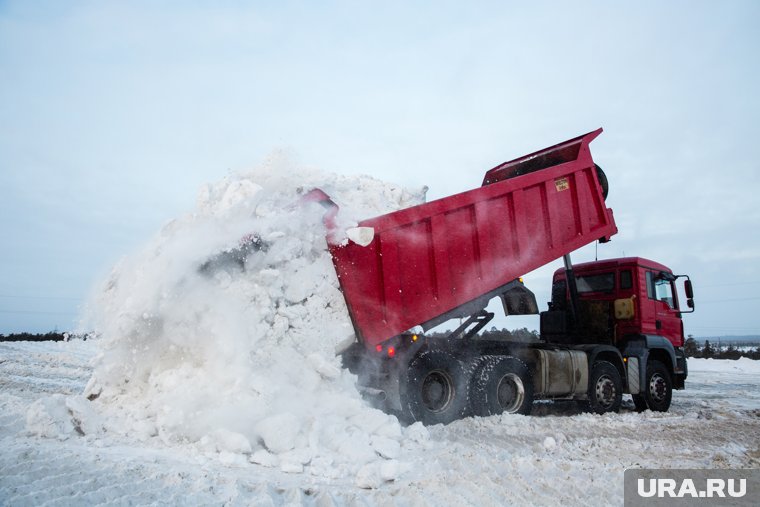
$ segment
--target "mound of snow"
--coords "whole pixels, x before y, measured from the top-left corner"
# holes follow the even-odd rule
[[[342,370],[334,346],[352,336],[353,331],[327,248],[320,204],[297,204],[304,192],[320,187],[340,206],[339,225],[343,230],[356,226],[356,221],[421,202],[425,192],[414,193],[368,177],[346,177],[287,167],[281,160],[272,160],[256,171],[230,177],[201,189],[196,212],[169,223],[141,252],[121,260],[89,307],[87,325],[98,330],[101,351],[85,393],[97,408],[109,430],[148,439],[157,437],[169,445],[192,445],[205,452],[218,453],[231,463],[240,462],[231,455],[288,472],[333,476],[376,469],[386,478],[395,476],[402,432],[397,419],[366,406],[355,387],[355,377]],[[245,236],[261,243],[234,262],[217,262],[220,252],[234,251]]]

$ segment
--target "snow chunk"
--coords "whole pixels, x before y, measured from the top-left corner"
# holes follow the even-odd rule
[[[75,432],[87,435],[95,435],[100,434],[103,430],[103,421],[100,415],[94,409],[91,402],[83,396],[70,396],[66,398],[65,404],[71,418]]]
[[[398,461],[394,460],[390,460],[384,462],[380,464],[379,471],[381,479],[385,481],[394,481],[399,477],[401,468]]]
[[[365,489],[377,489],[382,484],[382,480],[380,476],[380,470],[378,464],[372,463],[364,466],[357,472],[355,483],[357,487]]]
[[[220,428],[208,435],[202,437],[200,443],[204,446],[212,449],[218,452],[226,452],[236,454],[250,454],[252,450],[249,440],[241,434]]]
[[[420,443],[420,444],[428,442],[430,438],[430,434],[428,429],[420,422],[418,421],[406,428],[404,432],[407,439],[413,442]]]
[[[60,394],[56,394],[36,400],[28,407],[26,415],[26,429],[29,434],[64,440],[73,435],[81,436],[102,433],[103,426],[102,419],[93,409],[89,401],[82,396],[76,396],[66,397]]]
[[[313,353],[307,357],[307,359],[314,369],[324,378],[330,380],[335,380],[340,376],[341,372],[340,368],[336,365],[329,362],[321,355],[317,353]]]
[[[271,453],[264,449],[260,449],[253,453],[253,455],[248,459],[252,463],[260,464],[260,465],[271,468],[279,466],[279,458],[275,455]]]
[[[298,417],[290,413],[283,413],[268,417],[257,424],[256,429],[262,439],[264,444],[269,451],[276,454],[282,453],[290,450],[294,448],[296,444],[296,439],[301,430],[301,422]]]
[[[29,434],[49,438],[67,439],[75,430],[65,402],[65,396],[58,394],[39,399],[30,405],[26,414],[26,429]]]
[[[400,444],[397,440],[375,435],[371,437],[371,444],[374,450],[381,456],[388,459],[394,459],[399,457],[400,453]]]
[[[395,481],[399,476],[401,471],[401,467],[398,461],[394,460],[389,460],[381,463],[375,462],[364,465],[357,473],[355,481],[356,486],[363,489],[378,489],[384,482]]]
[[[370,227],[355,227],[347,229],[346,233],[348,238],[355,243],[361,246],[365,247],[372,243],[375,233],[374,228]]]

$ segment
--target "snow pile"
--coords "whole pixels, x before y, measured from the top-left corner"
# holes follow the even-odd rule
[[[424,191],[416,193],[367,177],[343,177],[288,167],[282,160],[273,159],[252,173],[232,176],[201,189],[196,212],[168,224],[143,251],[122,261],[113,271],[103,290],[90,305],[88,324],[101,333],[101,353],[84,394],[93,400],[108,430],[145,439],[158,438],[168,445],[187,444],[204,453],[217,455],[230,464],[256,463],[284,471],[334,477],[357,473],[357,484],[371,486],[375,476],[388,480],[398,475],[402,430],[396,418],[368,407],[355,389],[355,377],[340,368],[334,346],[354,335],[327,248],[322,218],[325,211],[318,203],[298,204],[300,197],[313,188],[322,188],[340,207],[340,228],[352,227],[355,221],[424,201]],[[220,252],[234,252],[244,237],[257,239],[246,255],[224,259]]]

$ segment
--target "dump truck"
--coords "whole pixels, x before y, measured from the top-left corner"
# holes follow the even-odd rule
[[[408,421],[437,424],[472,415],[485,416],[506,412],[529,415],[534,400],[579,400],[596,414],[620,410],[623,393],[630,393],[638,410],[668,411],[673,389],[684,389],[687,374],[682,313],[695,310],[691,282],[687,275],[676,275],[665,265],[639,257],[601,260],[573,266],[570,255],[574,250],[597,241],[605,244],[617,231],[612,210],[606,207],[608,179],[592,158],[589,143],[601,133],[600,129],[487,170],[481,186],[465,192],[365,220],[345,235],[335,229],[338,206],[319,189],[306,198],[324,205],[328,245],[357,339],[340,352],[344,366],[357,375],[363,392],[381,408]],[[554,273],[548,310],[540,312],[540,339],[532,342],[486,339],[478,334],[495,316],[487,308],[491,299],[500,298],[505,315],[539,314],[535,295],[523,284],[522,275],[563,257],[565,267]],[[449,320],[458,325],[443,335],[425,333]],[[687,308],[681,308],[675,281],[683,277]]]

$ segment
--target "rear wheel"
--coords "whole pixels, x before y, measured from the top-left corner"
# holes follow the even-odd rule
[[[516,358],[507,356],[492,356],[485,360],[474,373],[471,382],[471,390],[472,410],[477,415],[484,416],[507,413],[529,414],[532,408],[533,396],[533,382],[528,368],[523,362]]]
[[[589,380],[588,407],[590,411],[600,414],[608,412],[617,412],[621,406],[623,389],[621,376],[616,367],[611,363],[607,361],[596,361],[592,367]]]
[[[440,350],[428,350],[415,357],[411,362],[402,380],[401,391],[401,400],[403,409],[412,420],[430,424],[448,423],[463,417],[468,404],[467,379],[461,363],[450,354]]]

